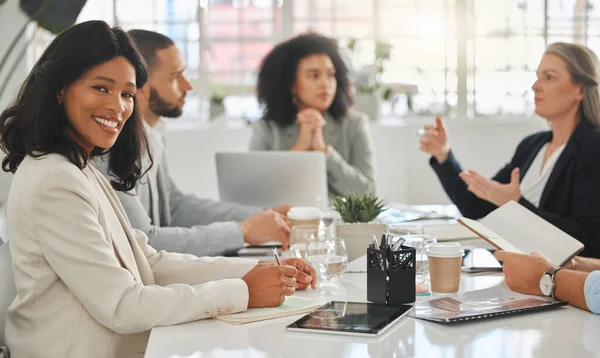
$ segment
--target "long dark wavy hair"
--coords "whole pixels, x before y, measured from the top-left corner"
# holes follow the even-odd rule
[[[305,57],[317,54],[326,54],[331,60],[335,68],[337,85],[336,93],[328,112],[335,120],[339,120],[345,116],[349,107],[353,102],[349,80],[349,73],[348,68],[341,55],[335,40],[313,33],[297,36],[276,46],[263,60],[258,75],[258,101],[264,108],[264,119],[275,122],[282,127],[294,124],[298,110],[293,101],[292,89],[295,82],[299,62]]]
[[[136,107],[124,125],[121,132],[112,148],[107,149],[96,147],[89,156],[74,137],[78,135],[68,121],[64,108],[58,101],[57,96],[60,91],[74,82],[90,69],[120,56],[125,57],[135,69],[137,88],[141,88],[147,80],[147,72],[145,62],[128,35],[121,28],[112,28],[104,21],[89,21],[71,27],[57,36],[43,53],[24,82],[16,98],[0,116],[0,148],[7,154],[2,163],[2,170],[14,173],[26,155],[37,157],[52,153],[61,154],[80,169],[84,168],[91,157],[112,151],[119,154],[109,156],[109,171],[117,178],[110,182],[116,190],[125,191],[131,190],[143,173],[141,159],[143,154],[149,152],[142,120]]]

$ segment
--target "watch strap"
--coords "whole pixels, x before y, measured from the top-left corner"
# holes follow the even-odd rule
[[[546,274],[551,276],[554,281],[554,276],[556,273],[557,272],[562,269],[562,267],[556,266],[555,266],[551,268],[546,272]]]
[[[556,283],[554,277],[557,272],[562,269],[562,267],[556,266],[555,266],[546,271],[545,275],[549,276],[552,282],[552,288],[550,296],[553,299],[557,298],[555,297]]]

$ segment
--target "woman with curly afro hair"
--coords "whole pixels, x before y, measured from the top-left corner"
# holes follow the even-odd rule
[[[250,150],[264,150],[319,151],[325,153],[329,192],[337,196],[346,192],[362,193],[375,191],[374,174],[374,155],[366,116],[350,109],[353,101],[348,75],[348,69],[334,40],[314,33],[309,33],[295,37],[276,46],[263,60],[258,77],[258,99],[264,109],[264,117],[253,124],[253,134],[250,146]]]

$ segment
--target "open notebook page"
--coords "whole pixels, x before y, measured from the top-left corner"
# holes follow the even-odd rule
[[[264,320],[277,318],[311,312],[321,306],[318,301],[294,296],[287,296],[285,302],[281,305],[277,307],[263,308],[251,308],[246,311],[228,315],[217,316],[216,319],[234,324],[241,324]]]
[[[488,229],[487,235],[497,235],[493,240],[489,240],[491,244],[507,251],[529,253],[538,251],[556,265],[561,265],[580,252],[584,248],[582,243],[515,201],[511,201],[495,210],[482,219],[479,225],[464,220],[463,224],[472,225],[479,228],[483,227]]]

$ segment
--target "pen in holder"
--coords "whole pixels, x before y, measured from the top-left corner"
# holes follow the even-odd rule
[[[415,297],[416,289],[415,284],[416,252],[414,248],[402,245],[398,251],[374,249],[370,246],[367,250],[367,300],[374,303],[397,304],[415,303]]]

